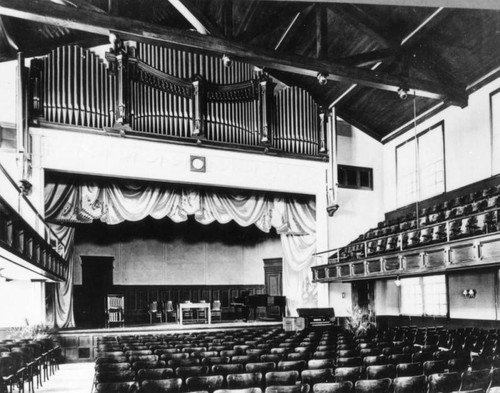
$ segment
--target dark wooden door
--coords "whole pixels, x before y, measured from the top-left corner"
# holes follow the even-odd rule
[[[265,293],[272,296],[282,296],[283,293],[282,288],[282,258],[271,258],[269,259],[264,259],[265,285]]]
[[[77,321],[77,326],[93,328],[104,327],[105,323],[105,305],[106,295],[111,291],[113,284],[113,257],[89,256],[82,256],[82,286],[78,292],[78,301],[75,300],[75,314],[80,316]],[[76,309],[78,305],[79,310]]]

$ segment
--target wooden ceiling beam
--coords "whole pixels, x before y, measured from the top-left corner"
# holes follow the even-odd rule
[[[192,4],[190,0],[168,0],[169,3],[195,28],[197,32],[203,35],[209,34],[218,37],[222,37],[222,35],[217,27],[210,21]]]
[[[399,51],[397,48],[387,48],[385,49],[377,50],[363,53],[355,55],[345,57],[332,59],[332,61],[340,63],[347,65],[356,66],[364,66],[383,61],[389,58],[393,58],[394,56],[398,55]]]
[[[159,45],[171,47],[178,47],[190,50],[219,54],[223,53],[236,59],[260,66],[308,76],[316,77],[319,72],[328,74],[328,79],[340,82],[354,83],[373,88],[396,92],[401,87],[414,91],[416,95],[437,99],[447,99],[454,104],[461,105],[463,97],[455,91],[434,81],[419,80],[391,75],[386,73],[373,71],[295,55],[278,54],[272,51],[246,46],[223,39],[211,36],[204,36],[197,33],[159,26],[150,23],[83,10],[77,12],[73,9],[46,1],[26,0],[0,0],[0,14],[41,23],[45,23],[83,31],[100,35],[108,35],[113,32],[126,39],[149,42]]]
[[[308,3],[349,4],[381,5],[390,6],[398,6],[421,7],[433,8],[440,7],[460,9],[475,9],[500,10],[500,2],[497,0],[421,0],[258,0],[262,1],[281,2],[285,1],[291,3],[295,2]],[[241,1],[255,1],[253,0],[238,0]]]
[[[328,33],[327,14],[327,10],[324,4],[318,4],[316,7],[316,53],[316,58],[323,59],[328,59]]]

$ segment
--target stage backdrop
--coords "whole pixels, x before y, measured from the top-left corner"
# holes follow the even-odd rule
[[[150,216],[156,219],[169,218],[175,222],[186,221],[189,215],[193,215],[197,222],[205,225],[217,221],[222,224],[233,220],[239,225],[244,226],[255,225],[261,230],[267,233],[274,227],[280,236],[284,254],[283,267],[283,293],[287,297],[288,315],[296,315],[297,307],[317,307],[317,288],[311,281],[311,267],[316,246],[315,201],[311,197],[293,198],[255,193],[238,193],[213,189],[209,190],[175,187],[170,185],[133,183],[53,180],[47,183],[45,189],[46,220],[59,224],[58,231],[60,235],[64,234],[66,250],[70,263],[73,263],[74,232],[60,227],[79,223],[90,223],[96,219],[111,225],[127,221],[138,221]],[[56,293],[56,301],[55,324],[60,327],[69,327],[74,325],[72,306],[73,266],[71,266],[65,283],[60,284]]]

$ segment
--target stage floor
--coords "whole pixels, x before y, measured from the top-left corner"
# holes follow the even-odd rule
[[[135,325],[120,327],[116,327],[89,329],[81,329],[75,328],[60,330],[58,335],[87,334],[117,335],[130,334],[139,334],[170,333],[191,332],[211,330],[230,330],[247,328],[270,327],[282,327],[283,321],[255,321],[251,320],[246,322],[242,321],[237,321],[214,323],[210,324],[202,323],[190,323],[181,325],[177,323],[160,323]]]

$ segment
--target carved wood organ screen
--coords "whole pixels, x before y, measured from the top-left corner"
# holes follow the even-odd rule
[[[221,58],[141,43],[136,46],[123,47],[106,54],[106,62],[92,51],[76,46],[59,47],[46,56],[31,60],[30,77],[31,118],[81,127],[105,129],[117,128],[131,134],[147,135],[180,140],[198,140],[244,148],[264,147],[269,150],[306,156],[320,156],[326,154],[326,115],[308,92],[297,87],[275,89],[275,83],[261,71],[255,71],[253,66],[236,61],[231,67],[225,67]]]

